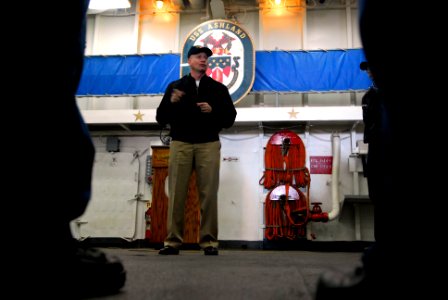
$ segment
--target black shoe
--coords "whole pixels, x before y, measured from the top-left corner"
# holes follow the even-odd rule
[[[79,293],[75,292],[76,296],[82,297],[103,296],[118,293],[120,289],[124,286],[126,279],[126,272],[120,260],[116,257],[109,257],[103,252],[97,249],[91,248],[79,248],[75,256],[73,263],[73,269],[71,275],[73,275],[73,281],[79,289]]]
[[[204,249],[204,255],[218,255],[218,249],[215,247],[210,246],[205,248]]]
[[[21,275],[21,280],[30,281],[26,289],[18,289],[16,295],[32,289],[34,294],[46,299],[66,299],[68,300],[107,296],[119,293],[121,288],[125,285],[126,277],[126,272],[124,267],[118,257],[108,255],[104,252],[98,249],[81,246],[74,242],[69,245],[62,243],[56,247],[41,247],[35,251],[40,255],[32,259],[26,258],[23,259],[30,270],[25,272],[16,272]],[[11,274],[12,281],[16,281],[16,274]],[[4,288],[11,288],[7,286]]]
[[[167,246],[165,246],[165,247],[159,250],[159,255],[178,255],[179,253],[179,249],[173,247]]]
[[[369,299],[378,299],[372,284],[362,268],[360,267],[351,272],[333,271],[329,271],[321,275],[317,284],[316,295],[315,300],[338,299],[350,300]]]

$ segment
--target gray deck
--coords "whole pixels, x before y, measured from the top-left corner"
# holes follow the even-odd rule
[[[330,268],[350,269],[360,264],[361,253],[355,252],[326,252],[254,250],[220,250],[219,256],[204,256],[202,251],[196,250],[182,250],[178,256],[159,256],[157,250],[144,248],[130,249],[102,248],[106,253],[118,256],[124,264],[127,271],[127,280],[125,286],[118,295],[90,299],[171,299],[175,300],[180,299],[223,299],[240,300],[255,299],[259,300],[270,299],[277,299],[282,300],[293,299],[310,300],[314,298],[315,288],[319,274]]]

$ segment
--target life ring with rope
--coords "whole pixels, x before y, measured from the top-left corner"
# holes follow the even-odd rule
[[[295,133],[289,130],[281,130],[273,135],[268,141],[266,147],[264,160],[265,166],[264,176],[259,181],[260,185],[264,185],[265,189],[270,189],[281,184],[289,183],[292,185],[300,187],[309,187],[310,179],[309,169],[305,166],[306,152],[304,144],[301,138]]]
[[[304,144],[301,138],[295,133],[289,130],[282,130],[277,132],[268,140],[265,151],[265,171],[258,183],[271,191],[266,195],[265,208],[265,223],[266,225],[265,236],[268,240],[272,240],[280,238],[295,239],[305,236],[306,223],[310,220],[309,198],[310,182],[310,174],[308,169],[305,164],[306,158],[306,153]],[[301,188],[306,190],[306,194],[302,192]]]
[[[299,238],[303,238],[306,234],[305,230],[305,226],[309,219],[310,213],[308,200],[304,193],[298,188],[288,185],[279,185],[268,193],[265,204],[265,222],[266,226],[265,233],[265,237],[269,240],[275,240],[280,238],[284,238],[294,240]]]

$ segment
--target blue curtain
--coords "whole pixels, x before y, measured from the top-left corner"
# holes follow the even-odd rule
[[[255,63],[255,80],[252,88],[252,92],[324,92],[362,90],[366,89],[372,84],[366,73],[359,69],[359,63],[365,59],[362,49],[350,49],[348,50],[308,51],[257,51]],[[147,95],[163,94],[168,84],[180,76],[180,54],[150,54],[146,55],[106,56],[86,56],[83,73],[77,95],[82,96],[94,96]]]

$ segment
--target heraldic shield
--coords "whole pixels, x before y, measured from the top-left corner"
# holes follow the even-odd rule
[[[255,76],[255,53],[252,41],[247,32],[237,24],[231,21],[218,19],[202,23],[192,30],[188,35],[184,44],[182,53],[181,72],[180,77],[189,73],[187,52],[192,46],[197,45],[208,47],[212,50],[213,56],[209,57],[207,75],[227,86],[233,102],[235,104],[244,98],[252,88]]]

